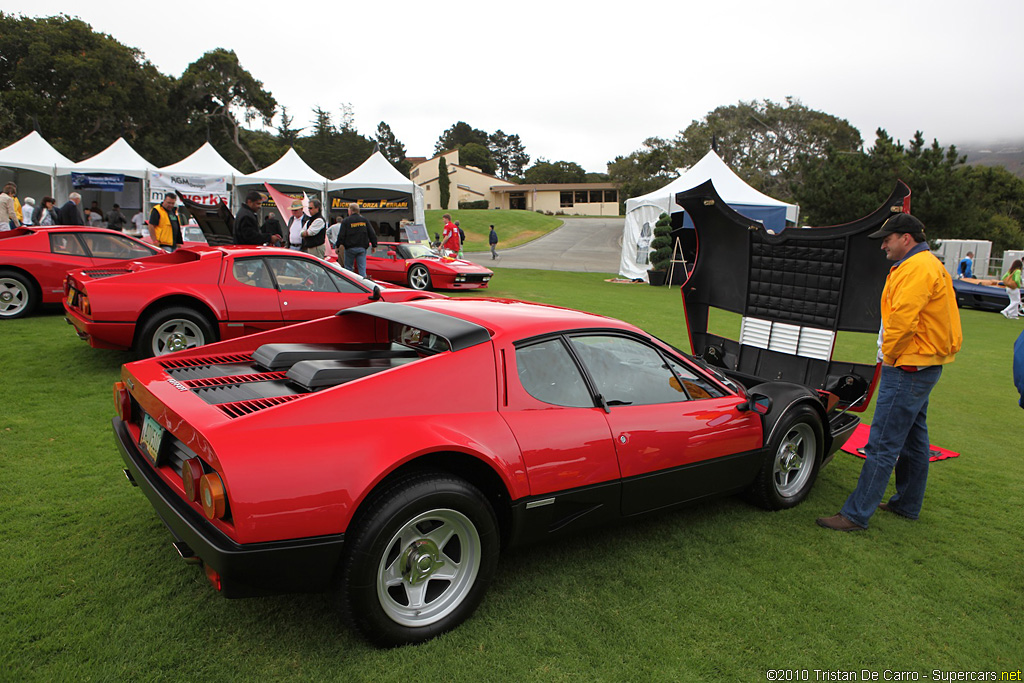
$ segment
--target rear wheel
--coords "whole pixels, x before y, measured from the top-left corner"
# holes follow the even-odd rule
[[[14,319],[28,315],[36,307],[38,300],[35,286],[31,279],[19,272],[10,270],[0,270],[0,319]]]
[[[372,500],[348,533],[348,547],[342,570],[341,596],[343,609],[349,621],[371,641],[384,647],[422,642],[458,626],[470,616],[479,604],[496,569],[499,547],[497,524],[492,508],[481,492],[468,482],[444,473],[418,473],[395,483]]]
[[[801,405],[792,410],[777,423],[761,470],[750,491],[753,502],[767,509],[774,510],[794,507],[805,499],[813,485],[823,456],[824,444],[822,424],[818,414],[811,406]]]
[[[158,312],[147,320],[138,338],[137,347],[139,353],[144,356],[159,356],[185,349],[199,347],[217,340],[213,327],[204,315],[193,309],[186,307],[172,307]]]
[[[418,290],[426,290],[431,288],[431,278],[428,269],[424,266],[420,264],[416,264],[409,269],[408,276],[409,287]]]

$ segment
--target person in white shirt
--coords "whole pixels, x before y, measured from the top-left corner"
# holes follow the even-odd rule
[[[35,201],[33,197],[26,197],[22,208],[23,220],[23,225],[30,226],[34,224],[33,218]]]
[[[303,208],[301,200],[295,199],[290,206],[291,214],[287,222],[289,237],[289,245],[291,249],[300,250],[302,245],[302,238]]]
[[[131,219],[132,224],[134,225],[135,235],[138,236],[144,234],[143,227],[145,225],[146,221],[142,211],[140,209]]]

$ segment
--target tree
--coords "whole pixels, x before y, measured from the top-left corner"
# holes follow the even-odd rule
[[[244,146],[241,135],[242,123],[249,124],[259,116],[269,126],[277,105],[273,96],[263,89],[263,84],[242,67],[234,51],[217,48],[208,52],[187,67],[178,84],[178,92],[180,100],[191,114],[192,121],[205,120],[208,125],[220,126],[228,132],[233,143],[255,169],[259,168],[250,151]]]
[[[581,183],[586,181],[586,172],[580,165],[573,162],[563,161],[550,162],[540,157],[531,168],[527,169],[524,175],[524,181],[529,184],[574,183]]]
[[[335,125],[329,112],[317,106],[313,110],[312,131],[310,136],[298,140],[296,147],[305,161],[317,172],[329,178],[336,178],[351,172],[366,160],[373,153],[375,142],[359,134],[351,125],[339,128]],[[346,117],[343,111],[342,118]]]
[[[294,117],[289,117],[287,107],[281,106],[281,121],[277,127],[278,134],[277,138],[283,144],[290,147],[294,145],[297,141],[301,132],[305,128],[294,129],[290,127],[294,122]]]
[[[173,79],[160,73],[139,51],[121,44],[108,35],[95,32],[88,23],[62,15],[38,19],[21,17],[0,12],[0,141],[5,145],[36,129],[58,150],[73,159],[96,154],[118,137],[123,137],[152,162],[162,165],[178,160],[188,151],[189,141],[185,139],[185,118],[168,104]]]
[[[678,177],[673,160],[673,151],[670,143],[661,138],[651,137],[643,141],[643,147],[627,156],[619,156],[607,164],[609,180],[619,185],[620,206],[629,198],[644,195],[661,187]]]
[[[822,112],[809,109],[793,98],[787,98],[784,105],[767,100],[746,102],[720,107],[711,112],[701,121],[693,121],[673,142],[673,165],[681,168],[691,166],[701,159],[714,145],[723,161],[751,186],[776,198],[789,200],[792,184],[801,182],[798,172],[798,159],[824,158],[830,151],[838,153],[859,151],[863,143],[859,131],[845,120]]]
[[[434,154],[437,155],[460,148],[467,143],[477,143],[487,148],[490,136],[484,131],[473,128],[467,123],[459,121],[444,132],[439,138],[435,145]]]
[[[406,158],[406,148],[397,138],[390,127],[386,122],[381,121],[378,126],[375,139],[379,150],[398,170],[408,177],[411,169],[411,165]]]
[[[459,163],[463,166],[471,166],[479,169],[486,174],[493,175],[496,170],[496,165],[489,150],[484,146],[474,142],[463,144],[459,149]]]
[[[438,181],[441,207],[446,210],[448,209],[450,200],[450,181],[447,164],[445,158],[441,156],[438,166]]]
[[[508,135],[499,129],[489,136],[489,149],[497,169],[497,175],[506,180],[522,177],[525,169],[530,160],[530,156],[526,153],[519,136],[516,134]]]

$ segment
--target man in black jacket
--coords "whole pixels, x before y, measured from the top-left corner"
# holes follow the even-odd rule
[[[76,192],[72,192],[69,196],[69,200],[58,210],[57,219],[57,224],[62,225],[84,225],[84,221],[79,208],[81,201],[81,195]]]
[[[246,196],[244,204],[238,211],[234,221],[234,231],[235,243],[239,245],[263,245],[269,243],[276,246],[281,240],[280,235],[266,233],[262,230],[256,213],[263,201],[263,195],[257,191],[250,191]]]
[[[335,249],[344,248],[344,267],[352,272],[357,267],[359,275],[366,278],[366,253],[368,248],[377,246],[377,237],[373,228],[367,220],[360,215],[358,203],[353,202],[348,205],[349,216],[343,220],[339,229],[338,240]]]

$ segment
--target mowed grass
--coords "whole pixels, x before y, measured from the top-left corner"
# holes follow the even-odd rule
[[[931,395],[930,425],[933,442],[962,452],[962,457],[933,464],[923,516],[917,523],[881,513],[863,534],[840,534],[815,527],[814,517],[835,513],[855,484],[861,460],[841,452],[822,473],[808,501],[794,509],[770,514],[730,497],[504,554],[495,580],[477,614],[460,628],[424,645],[385,651],[373,649],[340,622],[329,594],[230,600],[217,596],[198,568],[183,564],[170,547],[171,538],[142,494],[125,481],[110,431],[111,385],[129,355],[95,350],[78,340],[58,312],[0,324],[0,664],[2,680],[286,680],[399,681],[422,677],[464,681],[765,681],[767,669],[808,669],[808,680],[821,680],[813,670],[931,671],[1017,671],[1024,660],[1021,492],[1024,488],[1023,415],[1010,379],[1012,343],[1023,326],[995,314],[964,310],[965,348]],[[688,346],[678,289],[606,283],[601,275],[502,269],[488,293],[565,305],[628,319],[684,349]],[[873,340],[862,334],[849,342],[849,353],[873,357]],[[711,321],[715,327],[736,326],[735,316],[721,315]]]
[[[429,210],[425,212],[428,234],[432,240],[435,233],[442,234],[443,224],[442,215],[446,213],[451,214],[454,221],[458,221],[466,236],[464,251],[489,251],[489,225],[494,224],[503,248],[509,248],[520,245],[542,236],[561,226],[563,222],[561,218],[523,210]]]

